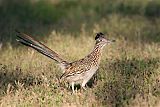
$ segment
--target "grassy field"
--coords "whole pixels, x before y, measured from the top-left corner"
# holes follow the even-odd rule
[[[21,107],[25,106],[29,107],[46,106],[50,107],[54,106],[65,107],[110,107],[159,107],[160,93],[160,18],[160,1],[138,0],[103,0],[99,1],[85,0],[77,1],[67,0],[50,0],[46,1],[42,0],[29,2],[30,1],[13,0],[12,2],[8,0],[2,0],[0,3],[0,53],[0,106],[5,107]],[[106,37],[113,39],[116,39],[116,42],[105,47],[99,69],[96,74],[88,84],[87,90],[77,90],[77,94],[73,95],[67,83],[59,84],[58,79],[62,74],[56,63],[35,51],[16,42],[16,34],[13,29],[17,29],[31,35],[61,55],[65,59],[71,62],[81,58],[88,54],[93,49],[95,33],[99,31],[110,34]]]

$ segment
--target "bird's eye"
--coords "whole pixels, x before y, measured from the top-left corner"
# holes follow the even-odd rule
[[[98,39],[99,42],[102,42],[102,39]]]
[[[103,40],[99,38],[97,40],[98,42],[102,42]]]

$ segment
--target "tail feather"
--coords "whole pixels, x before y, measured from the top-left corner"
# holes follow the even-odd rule
[[[19,38],[16,40],[24,45],[31,47],[39,52],[44,55],[56,61],[56,62],[63,63],[63,64],[68,62],[59,57],[59,55],[55,52],[50,49],[46,46],[30,37],[29,35],[22,33],[18,31],[15,31],[18,33],[17,37]]]

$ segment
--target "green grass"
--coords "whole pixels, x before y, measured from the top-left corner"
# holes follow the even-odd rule
[[[159,1],[137,0],[112,0],[93,1],[89,0],[73,1],[66,1],[60,0],[48,2],[41,0],[37,2],[33,2],[25,1],[25,3],[18,0],[14,0],[11,2],[4,0],[0,6],[0,26],[1,30],[0,35],[0,42],[3,46],[0,49],[0,106],[4,107],[9,106],[57,106],[61,107],[72,106],[90,106],[96,107],[103,106],[116,106],[120,107],[129,106],[159,106],[160,94],[160,43],[159,45],[160,37]],[[56,63],[35,51],[19,44],[15,40],[15,34],[14,29],[19,29],[30,34],[58,53],[64,58],[70,62],[81,58],[88,54],[92,49],[94,45],[94,39],[95,33],[101,31],[110,34],[106,37],[116,39],[115,43],[108,46],[104,49],[100,67],[96,74],[88,84],[87,91],[79,90],[76,95],[72,95],[71,91],[67,83],[59,84],[58,79],[62,74]]]

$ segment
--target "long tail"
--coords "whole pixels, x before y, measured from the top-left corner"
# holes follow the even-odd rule
[[[65,64],[68,63],[66,61],[59,57],[59,55],[55,52],[50,49],[46,46],[30,37],[29,35],[22,33],[16,30],[17,34],[18,33],[17,37],[18,37],[17,41],[27,46],[31,47],[39,52],[44,55],[56,61],[57,62],[63,64],[61,63]]]

